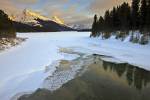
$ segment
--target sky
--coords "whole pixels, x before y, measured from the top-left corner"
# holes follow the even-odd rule
[[[112,6],[116,6],[124,2],[131,2],[131,0],[0,0],[0,9],[4,10],[5,11],[9,14],[15,14],[19,13],[23,10],[25,9],[29,9],[37,12],[41,14],[50,18],[54,17],[52,16],[57,16],[63,20],[66,24],[77,23],[85,23],[85,24],[90,22],[92,17],[95,15],[93,14],[103,15],[106,10],[111,9],[114,7]]]

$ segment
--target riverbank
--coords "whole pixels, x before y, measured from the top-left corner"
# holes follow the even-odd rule
[[[0,52],[4,51],[5,50],[20,44],[21,43],[27,39],[23,38],[0,38]]]
[[[109,62],[102,60],[103,56],[94,54],[95,55],[91,55],[78,58],[71,61],[63,60],[60,61],[56,70],[53,75],[45,79],[44,83],[43,81],[44,86],[42,89],[42,87],[36,90],[35,92],[21,96],[18,100],[102,100],[100,99],[107,100],[148,100],[150,99],[149,92],[150,94],[149,88],[150,90],[150,71],[145,70],[135,66],[125,63],[115,63]],[[78,70],[73,70],[76,69]]]
[[[80,54],[92,55],[93,54],[103,55],[103,59],[110,62],[110,61],[114,63],[128,63],[139,67],[148,70],[150,70],[150,66],[149,59],[150,55],[149,50],[150,52],[150,46],[149,44],[145,45],[134,44],[128,41],[128,39],[122,42],[121,40],[117,40],[112,36],[110,39],[104,40],[100,38],[90,38],[90,32],[55,32],[53,33],[19,33],[18,32],[17,37],[25,38],[29,38],[27,40],[20,45],[0,53],[0,71],[1,69],[0,76],[0,95],[1,99],[6,100],[10,100],[10,98],[19,93],[30,93],[34,91],[40,87],[45,79],[49,76],[52,76],[55,71],[56,71],[57,67],[55,64],[58,64],[57,61],[63,60],[63,64],[67,63],[68,66],[68,61],[78,58]],[[73,50],[73,53],[81,53],[79,54],[67,54],[68,52],[71,53]],[[57,84],[57,78],[53,78],[53,79]],[[63,77],[59,78],[63,79]],[[68,67],[65,68],[68,69]]]

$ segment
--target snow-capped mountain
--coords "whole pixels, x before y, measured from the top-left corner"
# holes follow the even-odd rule
[[[91,18],[87,18],[83,19],[73,22],[68,23],[67,25],[74,29],[79,30],[91,29],[92,25],[91,23],[93,23],[93,18],[89,17]]]
[[[42,19],[40,20],[46,21],[50,20],[50,19],[37,13],[27,9],[25,9],[22,14],[21,18],[19,19],[19,23],[20,22],[31,25],[32,26],[38,26],[42,27],[42,25],[36,20],[38,19]]]
[[[60,24],[65,25],[64,20],[61,19],[57,16],[53,16],[52,19],[53,21]]]
[[[70,27],[77,30],[89,29],[92,28],[88,25],[80,24],[74,24],[70,25],[67,25]]]
[[[23,18],[24,21],[29,20],[37,19],[46,20],[44,21],[50,20],[50,19],[46,17],[39,14],[39,13],[31,11],[31,10],[26,9],[23,11],[23,15],[24,19]]]
[[[63,23],[65,22],[56,16],[52,17],[52,19],[51,19],[36,12],[26,9],[20,14],[15,16],[9,16],[10,19],[15,22],[15,27],[16,25],[17,29],[19,28],[23,29],[21,28],[26,27],[28,31],[29,30],[44,31],[64,31],[71,30],[71,28],[70,28]],[[20,27],[21,24],[25,24],[24,25]]]
[[[40,14],[37,12],[32,11],[28,9],[24,9],[23,12],[15,16],[13,15],[9,16],[9,17],[11,20],[23,23],[28,24],[32,26],[41,26],[42,27],[38,21],[36,20],[39,19],[45,21],[53,21],[59,24],[64,25],[64,21],[57,17],[58,16],[53,16],[52,19],[49,18]]]

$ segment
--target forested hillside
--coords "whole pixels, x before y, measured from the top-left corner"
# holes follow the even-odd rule
[[[0,38],[7,37],[16,37],[16,33],[14,28],[13,25],[12,21],[9,19],[7,14],[5,14],[1,9],[0,11]]]
[[[100,16],[99,19],[97,15],[94,16],[94,21],[92,27],[92,32],[91,36],[96,37],[102,35],[104,39],[105,38],[109,38],[112,34],[113,32],[116,36],[116,38],[123,38],[123,39],[130,33],[131,33],[131,37],[130,41],[137,43],[145,44],[148,43],[148,39],[150,35],[150,0],[132,0],[132,2],[131,6],[127,3],[124,2],[122,5],[115,7],[114,6],[112,10],[108,10],[106,11],[104,17]]]

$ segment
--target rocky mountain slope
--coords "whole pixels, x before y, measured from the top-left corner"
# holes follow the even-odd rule
[[[47,17],[43,16],[36,12],[26,9],[22,12],[22,13],[16,16],[9,16],[9,18],[13,21],[14,25],[15,28],[17,32],[49,32],[64,31],[69,31],[73,30],[73,29],[64,24],[64,22],[60,20],[57,16],[53,17],[53,19],[51,19]]]

